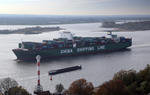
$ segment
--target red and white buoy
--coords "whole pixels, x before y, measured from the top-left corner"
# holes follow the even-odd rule
[[[41,56],[39,55],[36,56],[37,64],[37,73],[38,77],[37,81],[37,85],[35,89],[35,92],[42,92],[43,90],[43,88],[40,83],[40,62]]]

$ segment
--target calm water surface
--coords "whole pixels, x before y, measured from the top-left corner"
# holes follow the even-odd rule
[[[53,92],[56,84],[61,83],[66,87],[64,88],[68,88],[70,84],[71,83],[75,80],[82,78],[84,78],[91,82],[96,86],[97,86],[108,80],[112,79],[113,75],[117,72],[123,69],[125,70],[134,69],[138,71],[138,70],[142,69],[148,64],[150,64],[150,31],[140,31],[136,32],[129,32],[115,33],[121,36],[133,37],[133,47],[129,48],[131,49],[127,51],[122,51],[104,54],[93,55],[87,56],[82,56],[74,58],[71,58],[53,59],[47,62],[42,62],[40,67],[41,71],[41,83],[43,86],[44,90],[50,90]],[[21,86],[22,85],[25,88],[32,93],[36,84],[36,78],[37,80],[36,71],[36,66],[35,62],[30,63],[20,62],[16,62],[15,60],[16,58],[12,51],[13,48],[17,48],[18,43],[22,41],[35,41],[39,42],[43,40],[43,39],[46,40],[55,38],[59,37],[59,31],[55,31],[53,32],[46,33],[31,35],[16,34],[4,35],[0,35],[0,78],[11,77],[17,80]],[[98,27],[102,24],[98,23],[89,23],[87,24],[78,24],[58,25],[61,27],[71,31],[71,32],[76,34],[78,36],[103,36],[107,34],[99,31],[105,30],[105,29]],[[48,75],[48,71],[50,70],[57,69],[70,66],[74,66],[75,65],[82,65],[83,69],[79,71],[54,76],[52,81],[50,81],[50,77]],[[0,26],[0,30],[5,29],[15,29],[27,27],[32,27],[30,26],[19,26],[15,25],[13,26]],[[48,26],[50,25],[45,25]],[[41,26],[44,27],[46,26]]]

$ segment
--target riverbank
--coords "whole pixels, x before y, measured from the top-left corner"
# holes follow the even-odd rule
[[[44,32],[57,31],[62,30],[62,28],[58,27],[41,27],[37,26],[35,27],[29,27],[21,29],[11,30],[0,30],[0,34],[39,34]]]
[[[141,31],[150,30],[150,21],[139,21],[135,22],[131,22],[123,23],[119,24],[121,23],[111,22],[103,22],[102,27],[107,28],[114,28],[115,31]]]

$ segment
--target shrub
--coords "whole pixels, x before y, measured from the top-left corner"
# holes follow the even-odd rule
[[[28,92],[23,88],[21,86],[19,87],[14,87],[9,89],[8,91],[8,95],[32,95],[28,93],[30,92]]]
[[[126,85],[128,86],[129,85],[135,81],[136,81],[136,71],[132,70],[127,71],[121,70],[121,71],[115,74],[113,78],[113,80],[122,80],[125,84]]]
[[[127,88],[121,80],[111,80],[107,82],[106,82],[102,85],[98,87],[96,93],[95,91],[94,95],[129,95],[129,92]]]
[[[68,90],[68,94],[71,95],[91,95],[94,88],[92,83],[90,82],[88,82],[84,79],[81,79],[74,81],[70,86]]]
[[[57,84],[55,88],[57,93],[61,93],[64,89],[64,86],[61,84]]]

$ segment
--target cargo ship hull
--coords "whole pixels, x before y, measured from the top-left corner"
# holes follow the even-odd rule
[[[67,56],[72,56],[81,55],[90,54],[104,52],[109,52],[125,49],[131,46],[132,44],[131,40],[130,42],[125,42],[113,43],[100,45],[90,46],[81,47],[63,48],[58,48],[38,50],[34,50],[20,49],[13,49],[13,51],[16,56],[18,60],[35,60],[35,58],[38,54],[39,55],[43,58],[41,59],[48,59]]]

